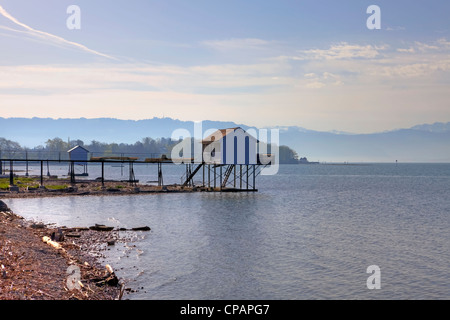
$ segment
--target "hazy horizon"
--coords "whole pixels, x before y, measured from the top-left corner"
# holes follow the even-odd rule
[[[238,125],[257,128],[297,128],[304,129],[309,131],[326,132],[326,133],[343,134],[357,135],[362,134],[374,134],[387,132],[406,129],[411,129],[415,127],[425,125],[432,126],[437,124],[441,124],[445,125],[450,123],[450,122],[437,121],[432,123],[416,123],[409,127],[394,127],[386,130],[369,132],[359,133],[344,131],[337,129],[333,129],[326,131],[315,130],[302,126],[301,124],[297,125],[291,125],[291,126],[275,124],[264,126],[259,127],[251,124],[252,123],[237,123],[233,121],[226,121],[229,122],[233,122]],[[34,119],[32,118],[40,119],[63,120],[80,120],[84,119],[89,120],[94,120],[107,119],[125,121],[132,121],[136,122],[143,121],[158,119],[168,119],[176,121],[184,122],[188,123],[189,122],[204,122],[208,121],[213,122],[221,122],[221,120],[205,119],[199,120],[195,119],[187,120],[183,120],[167,116],[161,117],[155,116],[150,118],[134,119],[127,119],[111,117],[43,117],[0,117],[0,119]]]
[[[436,123],[432,125],[421,124],[413,127],[369,134],[347,134],[309,130],[301,127],[284,127],[279,130],[279,144],[288,146],[297,152],[300,157],[306,156],[310,161],[369,162],[393,162],[397,160],[401,162],[450,162],[450,123]],[[71,140],[80,140],[88,144],[94,140],[103,143],[122,143],[133,144],[148,136],[154,139],[171,137],[174,131],[181,128],[189,131],[191,136],[195,136],[194,122],[181,121],[170,118],[158,118],[136,121],[130,121],[108,118],[88,119],[84,118],[72,119],[31,118],[14,118],[6,119],[0,117],[1,137],[20,143],[24,147],[31,148],[41,145],[45,145],[47,140],[58,137],[64,141]],[[204,121],[202,125],[203,133],[210,129],[219,129],[240,126],[245,130],[252,128],[245,124],[237,124],[232,122]]]
[[[0,4],[0,37],[2,44],[0,55],[0,103],[2,117],[100,118],[105,117],[136,120],[156,117],[169,117],[185,121],[208,118],[214,121],[231,121],[259,127],[274,126],[298,126],[318,131],[341,131],[355,133],[369,133],[411,127],[417,124],[450,121],[449,61],[450,35],[447,13],[450,9],[449,1],[436,0],[425,3],[379,0],[381,29],[369,30],[367,23],[371,16],[366,10],[374,3],[367,1],[258,1],[254,0],[221,2],[201,0],[188,4],[183,0],[122,2],[77,0],[50,1],[2,0]],[[80,8],[79,29],[68,28],[72,16],[66,12],[73,4]]]

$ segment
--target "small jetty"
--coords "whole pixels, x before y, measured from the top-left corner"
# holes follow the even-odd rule
[[[0,158],[0,176],[9,180],[8,192],[15,192],[24,191],[15,182],[15,178],[22,176],[29,177],[29,164],[40,167],[40,174],[33,177],[38,185],[28,186],[26,191],[33,192],[50,192],[51,186],[50,181],[60,182],[64,179],[50,175],[50,164],[58,163],[67,165],[68,173],[66,180],[71,186],[51,191],[55,193],[61,192],[84,195],[95,194],[101,192],[116,193],[123,193],[125,188],[118,188],[111,185],[117,182],[128,183],[128,192],[191,192],[195,191],[216,192],[257,192],[256,179],[263,169],[271,163],[273,155],[256,153],[258,140],[239,127],[218,130],[201,141],[201,158],[194,157],[190,153],[188,157],[172,159],[167,154],[151,155],[97,155],[80,146],[76,146],[64,153],[59,152],[59,157],[45,159],[14,153],[14,157]],[[140,183],[136,177],[134,167],[143,164],[155,164],[157,180]],[[164,184],[163,166],[176,165],[186,167],[178,184]],[[120,170],[128,166],[128,180],[109,180],[105,173],[105,164]],[[89,179],[89,169],[91,165],[101,166],[101,176],[94,179]],[[97,189],[78,188],[78,185],[94,184]],[[148,183],[157,184],[150,187],[146,188]],[[181,154],[186,154],[179,145]],[[69,155],[62,158],[62,154]],[[19,171],[25,175],[18,175]]]

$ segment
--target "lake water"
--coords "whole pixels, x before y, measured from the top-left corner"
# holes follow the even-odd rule
[[[98,223],[123,227],[150,226],[151,232],[139,232],[129,247],[116,246],[107,252],[106,260],[135,292],[127,295],[128,299],[272,299],[280,300],[297,299],[450,299],[450,164],[365,164],[361,165],[281,165],[278,175],[257,177],[258,193],[230,193],[156,194],[110,197],[74,197],[31,199],[10,199],[4,200],[15,212],[27,218],[69,226],[86,226]],[[381,270],[381,290],[368,290],[366,282],[369,275],[365,269],[376,264]],[[134,170],[139,180],[155,180],[156,170],[154,166]],[[174,166],[165,166],[165,181],[178,182],[183,170]],[[114,168],[118,176],[121,168]]]

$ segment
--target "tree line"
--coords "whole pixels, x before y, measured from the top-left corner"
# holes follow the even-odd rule
[[[135,156],[140,158],[149,157],[161,157],[163,154],[170,158],[171,149],[179,142],[170,138],[160,138],[154,139],[150,137],[146,137],[134,143],[107,143],[94,140],[88,143],[78,139],[65,141],[58,137],[46,140],[45,145],[41,145],[30,148],[23,147],[17,142],[0,137],[0,158],[7,159],[7,158],[18,159],[31,159],[68,160],[68,155],[67,151],[76,146],[80,146],[88,150],[94,156]],[[279,147],[279,155],[280,163],[298,163],[298,153],[287,146],[283,145]]]
[[[48,139],[45,143],[45,145],[41,145],[30,148],[26,148],[22,146],[17,142],[9,140],[4,138],[0,138],[0,150],[2,158],[24,159],[28,157],[30,159],[55,159],[68,160],[68,155],[67,151],[76,146],[80,146],[88,150],[93,156],[139,156],[140,155],[148,157],[158,157],[171,151],[171,147],[179,141],[173,141],[169,138],[161,138],[155,139],[148,137],[144,138],[139,141],[130,144],[126,143],[107,143],[94,140],[88,143],[78,139],[74,140],[66,141],[58,137],[52,139]]]

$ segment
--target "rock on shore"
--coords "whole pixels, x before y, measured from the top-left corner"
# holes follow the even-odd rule
[[[10,208],[1,200],[0,201],[0,212],[11,212]]]

